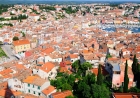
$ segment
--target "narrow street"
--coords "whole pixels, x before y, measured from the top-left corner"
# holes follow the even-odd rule
[[[8,57],[6,61],[8,62],[13,60],[17,60],[17,59],[14,55],[12,48],[12,45],[2,45],[1,47]]]

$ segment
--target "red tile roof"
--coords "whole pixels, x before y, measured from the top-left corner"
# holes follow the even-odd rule
[[[50,86],[43,90],[42,92],[46,95],[48,95],[55,90],[55,87],[50,85]]]
[[[27,39],[23,39],[25,40],[21,40],[13,41],[13,45],[16,46],[28,44],[30,44],[29,40]]]
[[[71,95],[72,96],[73,96],[72,92],[68,90],[67,91],[61,92],[57,92],[52,94],[53,98],[64,98]]]
[[[133,96],[136,96],[134,98],[140,98],[140,93],[135,94],[133,93],[114,93],[114,97],[117,98],[133,98]]]
[[[40,69],[46,72],[48,72],[52,70],[55,66],[53,63],[49,62],[48,62],[44,64]]]

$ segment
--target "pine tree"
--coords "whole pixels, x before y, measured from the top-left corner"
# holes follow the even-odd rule
[[[123,92],[126,93],[128,92],[128,85],[129,81],[128,74],[128,68],[127,59],[126,61],[125,69],[124,78],[124,83]]]
[[[136,74],[137,67],[137,63],[136,54],[135,54],[133,59],[132,68],[133,74]]]
[[[136,59],[136,55],[135,53],[133,60],[132,67],[132,71],[134,75],[134,81],[138,80],[136,78],[137,72],[137,68],[138,60]]]
[[[103,83],[103,77],[101,71],[101,65],[99,65],[98,69],[97,80],[97,84],[100,85]]]

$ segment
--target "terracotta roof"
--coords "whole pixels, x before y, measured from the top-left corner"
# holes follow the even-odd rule
[[[10,76],[10,73],[14,72],[9,68],[7,69],[6,69],[0,72],[0,73],[3,77],[6,76],[6,78],[9,74]]]
[[[15,64],[16,68],[19,69],[27,69],[23,66],[25,65],[19,64]]]
[[[50,85],[50,86],[43,90],[42,92],[46,95],[48,95],[55,90],[55,87]]]
[[[53,52],[54,50],[52,47],[50,48],[48,48],[43,51],[43,53],[49,54]]]
[[[4,90],[0,90],[0,96],[3,96],[5,98],[10,98],[12,95],[17,96],[23,94],[20,92],[13,91],[9,89],[2,89]]]
[[[78,58],[78,55],[76,54],[70,54],[70,56],[69,54],[70,58]]]
[[[49,62],[48,62],[44,64],[40,69],[46,72],[48,72],[52,70],[55,66],[53,63]]]
[[[60,71],[58,72],[64,72],[65,73],[72,74],[72,72],[65,67],[60,67]]]
[[[29,51],[26,51],[25,53],[25,57],[28,57],[32,55],[33,54]]]
[[[30,44],[29,40],[27,39],[23,39],[25,40],[21,40],[13,41],[13,45],[16,46],[21,45]]]
[[[5,81],[5,82],[0,83],[0,90],[5,89],[7,89],[8,85],[8,82]]]
[[[57,92],[52,94],[53,98],[64,98],[71,95],[72,96],[73,96],[72,92],[68,90],[67,91],[61,92]]]
[[[46,81],[46,80],[41,78],[37,76],[28,76],[23,82],[36,85],[38,86],[42,86]]]
[[[138,94],[128,93],[115,93],[113,94],[115,98],[133,98],[133,96],[136,96],[134,98],[139,98],[140,96],[140,94],[136,93]]]

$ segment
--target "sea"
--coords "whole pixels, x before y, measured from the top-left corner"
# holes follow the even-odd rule
[[[100,28],[103,30],[110,33],[112,32],[116,32],[116,28],[114,27],[103,27],[105,28]],[[135,27],[131,28],[125,28],[131,31],[133,32],[131,33],[140,33],[140,27]],[[121,27],[119,28],[123,28],[125,27]]]

